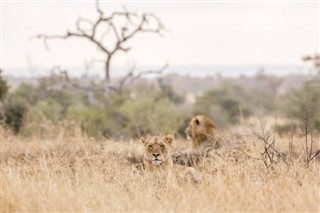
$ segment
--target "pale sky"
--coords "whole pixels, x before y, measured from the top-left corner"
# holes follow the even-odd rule
[[[128,54],[118,54],[112,64],[118,66],[128,66],[134,62],[139,66],[161,66],[167,61],[173,66],[200,65],[204,66],[219,65],[301,65],[301,55],[319,53],[319,2],[299,2],[251,3],[221,3],[215,2],[205,3],[169,2],[165,3],[143,2],[101,3],[101,7],[106,11],[120,10],[124,4],[129,10],[140,12],[152,12],[156,14],[170,31],[162,37],[152,34],[139,34],[131,43],[132,51]],[[51,50],[47,51],[40,40],[29,40],[30,37],[39,33],[52,34],[63,34],[74,26],[76,19],[80,16],[95,20],[95,2],[70,1],[66,2],[35,1],[26,3],[15,3],[3,0],[1,17],[2,29],[1,33],[2,43],[2,69],[19,68],[49,68],[55,65],[60,65],[64,67],[76,67],[83,66],[83,61],[95,58],[104,58],[97,48],[84,40],[57,40],[48,42]]]

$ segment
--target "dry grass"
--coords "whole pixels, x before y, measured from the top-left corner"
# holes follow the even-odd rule
[[[133,173],[132,166],[123,158],[128,152],[140,150],[138,142],[131,143],[108,141],[96,142],[80,134],[69,136],[60,136],[55,139],[42,140],[34,138],[29,140],[17,137],[2,131],[1,142],[1,156],[0,161],[1,177],[1,212],[143,212],[283,212],[319,212],[320,189],[319,172],[319,162],[313,161],[307,169],[299,159],[292,162],[292,168],[288,168],[283,162],[275,164],[271,169],[266,169],[261,161],[250,158],[244,158],[236,162],[226,157],[217,156],[204,162],[199,169],[201,173],[206,174],[204,180],[200,183],[185,182],[175,187],[155,185],[145,181],[142,176]],[[252,154],[258,154],[253,149]]]

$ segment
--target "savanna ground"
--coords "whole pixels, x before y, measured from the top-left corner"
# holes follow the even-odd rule
[[[319,161],[314,158],[306,168],[303,157],[286,161],[290,166],[281,160],[267,169],[262,161],[258,159],[262,151],[257,138],[253,135],[244,137],[249,149],[250,157],[240,157],[237,161],[229,156],[219,155],[206,160],[199,166],[198,171],[206,177],[199,183],[188,181],[182,182],[176,187],[153,184],[146,182],[142,176],[134,172],[134,167],[124,158],[131,154],[140,153],[142,145],[136,140],[126,141],[118,141],[108,140],[98,141],[83,134],[76,129],[64,128],[46,139],[18,137],[1,128],[1,155],[0,159],[1,175],[1,212],[163,212],[319,212],[320,189],[319,172]],[[288,138],[277,138],[277,147],[281,150],[285,150],[288,146]],[[294,148],[303,155],[301,142],[304,138],[295,138]],[[176,148],[187,146],[187,142],[181,138],[174,141]]]

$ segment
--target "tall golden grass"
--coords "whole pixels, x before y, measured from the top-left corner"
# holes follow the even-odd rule
[[[131,153],[140,152],[140,144],[136,141],[131,142],[123,141],[95,141],[77,131],[73,134],[58,134],[53,138],[44,139],[36,138],[27,139],[13,135],[1,129],[1,155],[0,159],[1,177],[1,187],[0,206],[1,212],[319,212],[320,198],[319,162],[315,160],[306,167],[302,159],[292,159],[291,168],[281,161],[268,169],[264,166],[263,162],[254,158],[242,158],[236,161],[226,156],[216,156],[205,161],[198,168],[199,172],[205,174],[205,178],[199,183],[186,182],[174,187],[147,183],[142,176],[133,172],[133,166],[124,158]],[[256,146],[252,146],[250,156],[259,156],[261,150]],[[177,147],[185,146],[186,142],[182,140],[175,141]],[[285,147],[287,143],[286,138],[276,142]],[[255,141],[251,138],[246,140]]]

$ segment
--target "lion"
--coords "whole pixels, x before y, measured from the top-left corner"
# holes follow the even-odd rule
[[[171,151],[173,139],[173,136],[169,135],[163,136],[154,136],[149,138],[141,137],[140,140],[144,145],[144,149],[143,160],[145,176],[153,178],[156,177],[160,177],[164,181],[170,180],[173,183],[178,183],[178,179],[185,178],[189,178],[186,176],[190,176],[191,181],[198,183],[200,180],[200,176],[195,169],[173,164],[173,159],[171,155]]]
[[[199,164],[203,158],[208,157],[213,155],[221,155],[232,154],[239,151],[244,145],[242,142],[223,137],[218,134],[217,126],[215,124],[211,119],[204,115],[195,115],[191,120],[185,131],[187,139],[191,140],[191,149],[188,149],[181,152],[175,153],[173,155],[174,164],[179,164],[189,166],[194,166]]]
[[[153,172],[161,173],[166,172],[172,169],[173,163],[171,155],[171,146],[173,139],[174,138],[170,135],[166,135],[165,137],[160,137],[154,136],[150,138],[141,137],[140,140],[144,145],[144,157],[143,161],[146,173],[155,173]]]
[[[202,150],[210,148],[216,148],[214,149],[220,148],[223,144],[223,139],[217,135],[217,128],[213,121],[209,118],[203,115],[197,115],[192,118],[188,126],[185,131],[187,138],[192,140],[191,145],[192,150],[197,150],[201,149]]]

